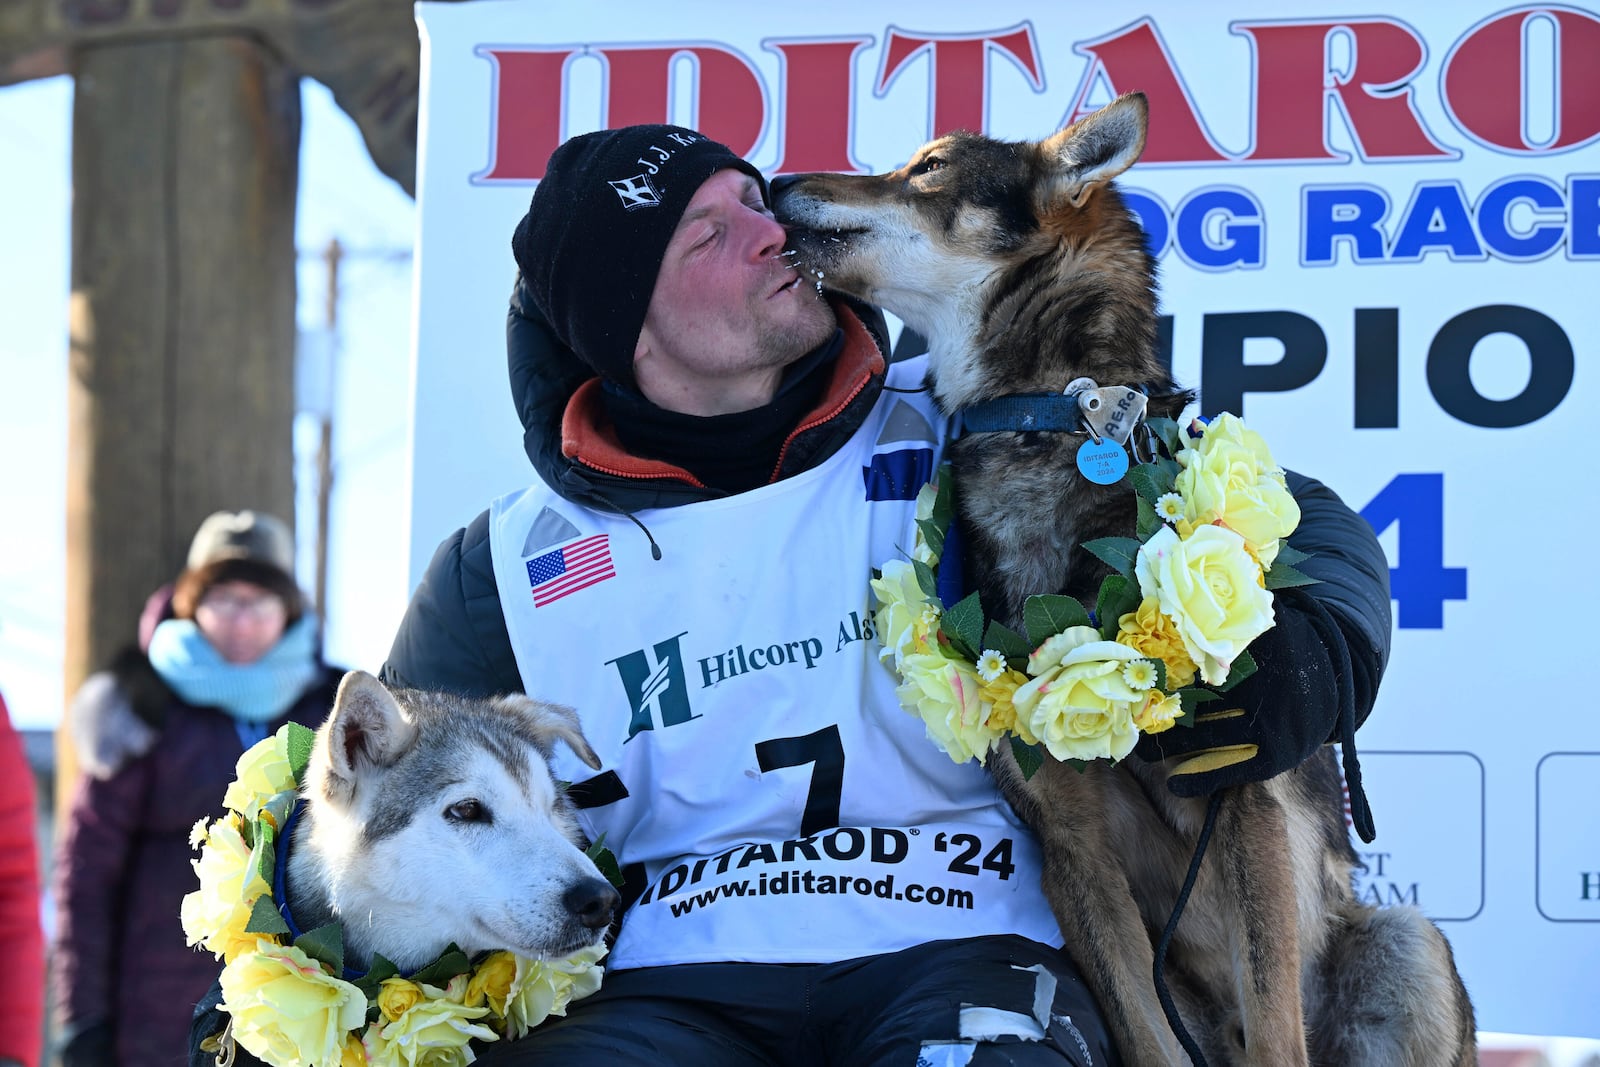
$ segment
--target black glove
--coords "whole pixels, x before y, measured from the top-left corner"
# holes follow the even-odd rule
[[[1257,672],[1214,701],[1199,706],[1192,729],[1177,725],[1163,732],[1142,736],[1134,752],[1149,763],[1184,756],[1171,773],[1167,787],[1176,795],[1197,798],[1242,783],[1267,780],[1302,763],[1332,739],[1342,742],[1354,827],[1366,842],[1375,836],[1354,750],[1357,704],[1350,651],[1336,619],[1306,588],[1289,588],[1276,591],[1276,624],[1250,646]]]

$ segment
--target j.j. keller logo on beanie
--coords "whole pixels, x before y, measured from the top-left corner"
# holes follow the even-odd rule
[[[617,194],[624,208],[630,212],[641,208],[660,207],[661,196],[652,179],[673,157],[678,149],[688,147],[706,139],[701,135],[668,131],[663,144],[651,144],[637,160],[644,171],[624,179],[607,181]]]

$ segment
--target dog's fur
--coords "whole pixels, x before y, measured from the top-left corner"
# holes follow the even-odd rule
[[[1148,390],[1152,414],[1176,417],[1191,399],[1157,358],[1155,265],[1139,228],[1110,181],[1139,158],[1148,128],[1145,98],[1132,93],[1039,143],[1007,143],[963,132],[933,140],[900,169],[880,176],[806,174],[774,182],[774,209],[789,228],[797,267],[827,285],[883,307],[930,341],[929,386],[946,413],[1009,393],[1056,392],[1079,376]],[[1330,749],[1271,781],[1227,791],[1208,853],[1167,957],[1166,976],[1183,1020],[1211,1066],[1476,1064],[1474,1016],[1445,938],[1418,910],[1367,907],[1353,896],[1354,853],[1343,816],[1340,777]],[[1155,943],[1171,912],[1203,822],[1206,801],[1177,798],[1164,786],[1170,767],[1131,759],[1077,770],[1051,760],[1025,781],[1007,746],[998,746],[989,763],[1011,803],[1044,841],[1044,889],[1072,957],[1086,973],[1125,1061],[1140,1067],[1188,1062],[1159,1004],[1152,975]],[[986,611],[1019,631],[1023,602],[1031,593],[1070,593],[1091,603],[1106,568],[1078,546],[1095,537],[1128,534],[1134,527],[1134,494],[1125,483],[1095,486],[1078,474],[1073,457],[1083,437],[1068,433],[1000,433],[962,435],[949,448],[969,569]]]
[[[331,715],[319,730],[301,791],[306,805],[292,835],[285,883],[293,915],[304,930],[336,919],[343,922],[346,964],[366,969],[376,952],[407,973],[434,959],[452,942],[470,956],[484,950],[507,949],[529,958],[562,957],[601,941],[620,897],[584,852],[573,809],[546,763],[556,741],[566,742],[590,767],[600,767],[571,710],[516,695],[481,701],[419,690],[389,690],[371,675],[355,670],[342,679]]]

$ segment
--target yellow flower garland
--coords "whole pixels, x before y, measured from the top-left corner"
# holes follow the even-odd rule
[[[1038,745],[1060,760],[1122,759],[1143,734],[1158,733],[1190,718],[1195,705],[1236,684],[1254,670],[1247,646],[1274,624],[1271,590],[1313,582],[1292,566],[1306,557],[1283,542],[1299,523],[1298,508],[1264,440],[1229,413],[1185,431],[1168,419],[1148,421],[1170,455],[1136,466],[1128,475],[1139,500],[1138,538],[1105,538],[1085,545],[1117,571],[1102,583],[1094,617],[1078,600],[1062,596],[1031,596],[1025,608],[1026,636],[985,620],[976,593],[948,608],[938,596],[937,568],[953,513],[947,470],[918,494],[916,540],[910,558],[887,561],[870,585],[878,603],[874,618],[883,658],[898,672],[901,704],[924,721],[929,737],[958,763],[974,758],[983,764],[993,745],[1008,737],[1027,774],[1039,764]]]
[[[571,1001],[591,994],[601,986],[603,943],[560,960],[531,960],[506,951],[491,952],[474,963],[452,945],[440,959],[406,978],[380,957],[366,976],[353,982],[341,976],[342,936],[328,930],[310,931],[291,944],[272,894],[275,847],[294,805],[315,734],[292,722],[242,754],[224,801],[228,813],[213,821],[199,820],[190,837],[201,854],[194,864],[201,888],[184,897],[180,914],[189,945],[201,945],[223,960],[221,1010],[229,1014],[231,1040],[273,1067],[458,1067],[474,1060],[469,1042],[519,1038],[551,1016],[564,1016]]]

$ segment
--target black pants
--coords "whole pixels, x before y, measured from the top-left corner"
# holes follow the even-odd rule
[[[1093,998],[1064,952],[1019,937],[1005,936],[934,942],[894,953],[831,964],[698,964],[608,972],[599,991],[518,1041],[482,1046],[479,1061],[487,1066],[560,1065],[727,1067],[734,1065],[876,1067],[953,1067],[1002,1064],[1102,1067],[1119,1063]],[[1036,1019],[1048,1013],[1042,1032]]]

